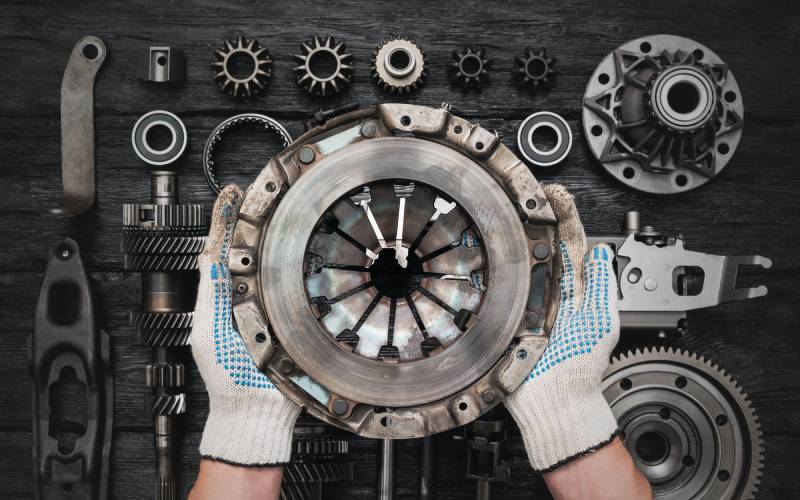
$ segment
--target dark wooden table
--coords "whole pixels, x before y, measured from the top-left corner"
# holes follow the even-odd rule
[[[692,313],[690,333],[675,344],[709,356],[734,375],[750,395],[763,424],[767,458],[759,498],[783,499],[800,497],[800,455],[795,439],[800,438],[800,366],[798,362],[797,311],[800,300],[794,280],[800,279],[798,207],[800,140],[797,53],[800,30],[800,6],[793,2],[772,2],[675,0],[670,2],[454,2],[301,2],[135,1],[77,2],[25,0],[2,4],[0,36],[4,63],[0,76],[0,229],[0,498],[32,497],[30,380],[26,363],[28,338],[49,244],[66,235],[77,239],[93,280],[103,327],[112,337],[116,396],[111,488],[113,498],[149,497],[154,461],[150,420],[143,414],[143,365],[149,357],[126,324],[128,310],[138,303],[138,276],[121,273],[121,203],[148,199],[148,167],[135,157],[130,144],[131,126],[144,111],[167,108],[187,122],[191,143],[178,165],[183,200],[209,204],[214,200],[201,174],[200,157],[207,134],[220,120],[239,111],[262,111],[282,121],[295,135],[315,110],[357,100],[366,105],[391,100],[371,83],[369,67],[375,45],[391,34],[408,35],[426,49],[430,67],[428,83],[421,92],[403,101],[434,106],[448,100],[458,113],[498,131],[510,147],[521,119],[535,110],[552,110],[566,117],[575,134],[573,152],[562,166],[534,174],[545,181],[565,183],[574,193],[589,233],[615,233],[626,210],[640,209],[644,221],[666,231],[683,233],[691,249],[717,253],[759,253],[773,258],[774,268],[762,275],[770,289],[769,297]],[[580,106],[585,82],[600,59],[623,41],[653,33],[675,33],[698,40],[714,50],[733,68],[745,101],[745,132],[732,162],[717,179],[692,192],[666,198],[638,193],[614,181],[592,158],[580,131]],[[60,191],[59,88],[64,67],[74,42],[86,34],[102,37],[110,52],[96,84],[97,202],[92,212],[71,220],[40,215]],[[255,35],[274,54],[274,75],[268,93],[250,102],[240,102],[221,94],[210,78],[209,62],[224,36]],[[293,55],[305,38],[330,33],[348,43],[357,64],[353,85],[339,97],[323,100],[308,97],[292,80]],[[449,87],[445,72],[451,50],[470,43],[485,45],[496,65],[491,84],[480,94],[465,95]],[[186,84],[175,87],[142,84],[134,79],[135,50],[163,43],[185,50],[188,58]],[[510,81],[511,59],[527,45],[546,46],[558,60],[559,75],[552,91],[533,97],[517,90]],[[277,147],[245,132],[225,144],[223,178],[247,184]],[[201,379],[192,372],[189,385],[190,409],[180,455],[184,496],[194,479],[198,458],[196,450],[207,410],[207,399]],[[470,498],[473,485],[464,478],[464,457],[448,433],[437,437],[438,499]],[[529,469],[518,434],[511,437],[514,482],[496,490],[494,498],[546,498],[541,482]],[[346,489],[336,489],[335,498],[373,498],[376,442],[355,438],[356,480]],[[398,500],[416,497],[416,443],[399,444]],[[624,343],[638,345],[648,339],[627,335]]]

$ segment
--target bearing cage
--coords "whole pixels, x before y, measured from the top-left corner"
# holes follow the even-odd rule
[[[558,303],[554,277],[557,273],[554,242],[555,218],[542,189],[526,166],[491,132],[450,114],[447,110],[408,105],[388,104],[339,116],[303,135],[268,163],[246,194],[231,246],[230,261],[234,291],[234,315],[239,331],[254,361],[286,395],[321,420],[368,437],[412,438],[441,432],[473,420],[502,400],[524,380],[544,349]],[[503,210],[502,222],[520,227],[522,258],[507,265],[527,268],[515,290],[527,291],[521,299],[510,296],[503,300],[518,303],[505,330],[508,342],[500,345],[498,358],[483,360],[486,367],[448,393],[407,394],[401,385],[387,387],[388,400],[375,393],[361,398],[358,390],[347,391],[348,380],[337,381],[326,372],[327,364],[309,363],[292,343],[295,332],[305,333],[303,320],[316,320],[306,302],[307,315],[299,319],[292,316],[292,332],[282,331],[285,321],[274,318],[285,300],[265,291],[268,276],[271,288],[283,286],[283,281],[295,281],[304,289],[302,271],[292,274],[298,259],[291,260],[288,268],[270,261],[270,249],[276,240],[269,233],[273,222],[281,241],[307,241],[308,234],[293,235],[287,226],[279,226],[288,217],[278,204],[299,196],[312,200],[305,188],[294,192],[289,189],[305,175],[314,180],[314,170],[331,169],[335,153],[349,147],[351,154],[389,146],[398,158],[403,148],[430,149],[445,156],[460,157],[479,166],[475,174],[494,181],[497,192],[509,198],[509,204],[487,219],[495,223]],[[402,175],[384,176],[426,182],[411,167]],[[542,245],[547,250],[545,258],[534,257],[533,247],[541,257]],[[345,371],[333,374],[346,380],[351,372]],[[385,365],[385,373],[399,365]],[[305,244],[295,252],[305,253]],[[286,245],[285,252],[292,252],[291,245]]]

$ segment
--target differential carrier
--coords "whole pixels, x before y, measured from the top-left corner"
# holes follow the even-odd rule
[[[555,217],[539,185],[526,166],[489,131],[440,109],[389,103],[339,116],[303,135],[269,163],[247,191],[232,242],[230,264],[234,282],[234,315],[241,335],[256,363],[284,393],[318,418],[367,437],[411,438],[439,432],[473,421],[518,386],[541,355],[557,305],[553,276],[559,263],[552,259]]]
[[[726,64],[710,49],[689,39],[671,35],[656,35],[631,41],[621,46],[603,59],[591,77],[585,93],[583,115],[584,130],[593,154],[613,176],[628,185],[645,192],[667,194],[685,191],[698,187],[720,173],[729,161],[739,142],[743,121],[743,106],[738,84]]]

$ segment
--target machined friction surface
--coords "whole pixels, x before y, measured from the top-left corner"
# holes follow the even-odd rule
[[[328,35],[324,40],[317,36],[301,45],[301,51],[294,56],[297,64],[294,69],[298,84],[302,86],[309,94],[317,95],[323,97],[339,93],[349,84],[353,73],[352,56],[347,50],[343,42],[336,42],[332,36]]]
[[[388,40],[375,49],[372,70],[372,75],[379,87],[393,94],[401,94],[413,92],[422,85],[427,77],[427,71],[424,51],[419,48],[414,42],[398,36]]]
[[[222,91],[235,97],[251,97],[265,90],[271,76],[272,59],[268,50],[259,46],[258,42],[255,38],[249,39],[240,36],[235,40],[226,40],[222,49],[215,51],[215,62],[211,65],[215,73],[213,77]],[[249,61],[250,74],[238,74],[236,68],[232,67],[238,57]]]
[[[749,400],[739,385],[730,375],[710,361],[698,355],[679,350],[658,348],[626,353],[615,357],[604,375],[603,392],[617,418],[625,443],[637,466],[652,484],[655,498],[674,500],[733,500],[754,498],[760,480],[763,457],[763,445],[761,427]]]

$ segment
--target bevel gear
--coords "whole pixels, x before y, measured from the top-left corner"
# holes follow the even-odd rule
[[[488,71],[491,67],[492,61],[486,58],[486,49],[482,47],[478,47],[466,46],[461,51],[453,50],[451,60],[448,70],[448,75],[451,83],[459,87],[463,90],[475,89],[480,91],[489,80],[489,76]]]
[[[309,94],[317,95],[322,97],[337,94],[350,84],[353,72],[353,67],[351,63],[352,54],[347,52],[346,45],[342,42],[338,42],[329,34],[324,41],[317,36],[301,45],[301,51],[294,57],[298,64],[294,69],[298,84],[302,86]],[[327,67],[320,69],[321,65]]]
[[[372,75],[379,87],[393,94],[401,94],[413,92],[423,84],[427,74],[424,51],[417,46],[414,42],[401,37],[397,36],[385,41],[375,49],[372,70]]]
[[[556,73],[553,67],[556,61],[555,58],[547,56],[546,48],[537,48],[527,47],[522,56],[515,57],[513,67],[513,75],[519,86],[528,89],[533,95],[541,89],[549,87]]]
[[[222,91],[235,97],[252,97],[265,90],[271,76],[272,58],[267,48],[261,47],[255,38],[249,39],[240,36],[235,40],[225,40],[223,48],[215,51],[215,61],[211,66],[216,72],[213,77]],[[240,58],[248,61],[248,67],[251,68],[250,73],[241,76],[232,65]]]
[[[763,445],[761,427],[746,394],[735,380],[717,365],[701,356],[678,349],[655,348],[628,352],[614,357],[602,381],[603,393],[616,417],[625,443],[637,466],[651,483],[655,498],[675,500],[733,500],[754,498],[760,480],[763,458]]]

